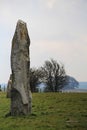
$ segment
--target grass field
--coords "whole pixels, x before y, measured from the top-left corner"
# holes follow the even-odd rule
[[[8,113],[9,109],[10,103],[9,99],[6,99],[6,94],[4,93],[0,93],[0,130],[87,130],[87,93],[34,93],[33,96],[32,110],[32,114],[26,117],[22,116],[23,117],[5,117],[5,114]]]

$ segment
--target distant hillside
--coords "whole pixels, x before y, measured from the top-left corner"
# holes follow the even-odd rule
[[[64,92],[87,92],[87,82],[79,82],[74,78],[70,76],[67,76],[68,82],[67,86],[66,84],[65,87],[61,90]],[[42,92],[43,92],[46,85],[43,83],[41,83],[38,87],[39,91]],[[0,83],[1,87],[1,88],[4,92],[4,88],[6,92],[7,84],[6,83],[2,83],[1,85]]]
[[[71,93],[87,93],[87,89],[81,89],[77,88],[75,89],[70,89],[62,90],[63,94],[64,92]]]
[[[70,76],[67,76],[66,79],[66,83],[62,90],[74,89],[79,87],[79,82],[74,78]]]
[[[79,83],[76,79],[72,77],[67,75],[66,78],[66,83],[62,89],[62,90],[59,91],[70,90],[74,90],[74,89],[79,87]],[[46,86],[46,84],[44,83],[42,83],[38,85],[38,88],[39,92],[43,92]]]
[[[79,82],[79,88],[86,89],[87,89],[87,82]]]
[[[62,92],[75,92],[73,93],[78,92],[81,93],[79,92],[86,93],[87,93],[87,82],[80,82],[76,81],[76,79],[72,77],[68,76],[68,84],[66,85],[65,86],[62,90]]]

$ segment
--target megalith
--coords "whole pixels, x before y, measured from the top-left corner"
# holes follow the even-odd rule
[[[9,80],[8,79],[7,90],[7,98],[11,98],[11,94],[12,82],[12,75],[11,73]]]
[[[18,20],[12,42],[11,57],[11,69],[12,73],[10,79],[11,77],[11,82],[10,87],[12,88],[7,91],[9,92],[9,90],[11,91],[10,92],[8,96],[10,96],[11,100],[11,105],[10,112],[12,116],[21,115],[27,115],[31,113],[32,101],[31,102],[32,97],[30,87],[30,77],[29,73],[30,63],[29,48],[30,44],[30,39],[29,37],[26,23],[21,20]]]

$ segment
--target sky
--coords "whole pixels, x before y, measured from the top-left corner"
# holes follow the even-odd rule
[[[66,74],[71,76],[75,78],[78,81],[87,81],[87,0],[0,0],[0,83],[4,83],[8,82],[9,76],[11,72],[10,63],[10,59],[12,40],[14,34],[17,21],[20,19],[26,22],[27,24],[29,35],[31,40],[30,51],[30,55],[31,67],[39,67],[43,65],[45,60],[50,60],[50,58],[56,59],[58,63],[63,63],[65,67],[66,73]]]

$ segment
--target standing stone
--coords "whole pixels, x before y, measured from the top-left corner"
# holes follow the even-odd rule
[[[12,75],[11,94],[11,108],[10,112],[12,116],[21,115],[26,115],[31,113],[31,100],[32,96],[31,98],[30,83],[30,79],[29,70],[30,66],[29,49],[30,41],[27,28],[26,23],[20,20],[17,23],[17,24],[14,36],[12,42],[11,59],[11,65]]]
[[[7,88],[7,98],[11,98],[11,94],[12,82],[12,75],[10,75],[10,77],[8,81]]]

